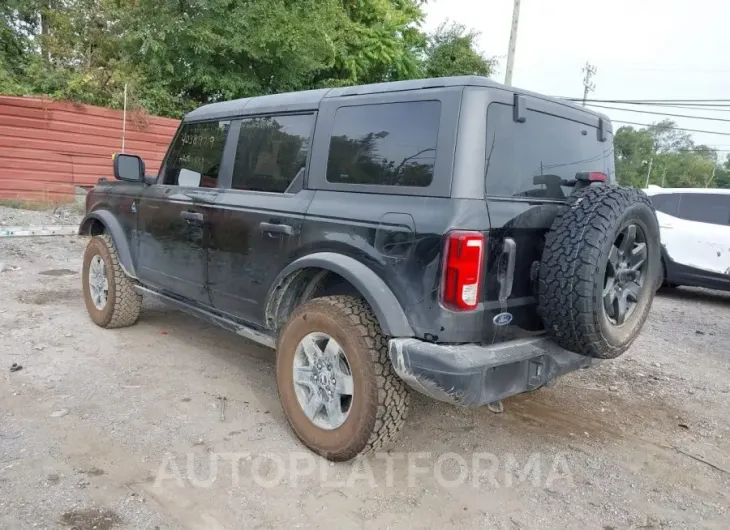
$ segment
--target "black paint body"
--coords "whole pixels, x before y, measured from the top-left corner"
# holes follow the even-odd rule
[[[610,124],[602,116],[563,102],[502,86],[481,78],[454,78],[398,83],[397,91],[387,84],[269,96],[207,106],[190,113],[183,122],[230,120],[215,188],[174,186],[162,183],[101,182],[88,194],[87,207],[90,219],[105,211],[117,218],[121,233],[111,232],[118,247],[127,245],[126,258],[119,252],[127,273],[149,288],[275,337],[279,323],[269,315],[272,299],[290,275],[316,264],[345,278],[371,303],[385,332],[392,337],[413,337],[435,343],[470,343],[489,344],[543,333],[542,323],[536,312],[534,263],[540,260],[544,236],[563,205],[558,199],[523,196],[490,196],[485,186],[491,134],[487,129],[487,109],[492,102],[513,107],[519,93],[519,112],[530,110],[560,116],[579,124],[592,135],[610,132]],[[427,187],[357,185],[329,182],[326,177],[332,126],[339,107],[413,101],[440,101],[440,120],[432,183]],[[242,117],[312,113],[316,118],[302,184],[289,193],[271,193],[230,189]],[[449,311],[439,302],[445,234],[454,229],[481,231],[488,239],[482,294],[477,310],[467,312]],[[507,312],[513,316],[509,325],[497,326],[492,322],[497,315]],[[514,254],[514,267],[509,269],[509,251]],[[499,179],[514,177],[506,171]],[[510,251],[504,241],[514,241]]]

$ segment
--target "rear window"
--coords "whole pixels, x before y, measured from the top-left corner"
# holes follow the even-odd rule
[[[686,220],[718,225],[726,225],[730,224],[730,196],[718,194],[700,194],[682,193],[679,205],[678,217]]]
[[[579,172],[604,172],[612,182],[614,178],[613,146],[611,135],[606,142],[599,142],[597,128],[570,120],[531,110],[525,112],[526,122],[520,123],[513,120],[513,106],[493,102],[488,108],[487,117],[487,145],[486,192],[488,196],[511,197],[530,197],[552,199],[563,199],[572,192],[573,188],[560,185],[561,180],[573,180]]]
[[[677,216],[677,212],[679,204],[679,194],[673,194],[665,193],[663,194],[658,194],[650,196],[651,203],[657,211],[673,216]]]
[[[343,107],[336,112],[330,145],[326,177],[328,182],[359,185],[372,185],[426,187],[432,183],[440,116],[440,101],[418,101],[411,102]]]

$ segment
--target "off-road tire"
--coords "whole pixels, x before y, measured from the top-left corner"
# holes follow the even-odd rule
[[[396,375],[389,360],[387,339],[371,309],[364,300],[349,296],[328,296],[311,300],[296,309],[280,334],[277,346],[276,372],[279,395],[286,416],[296,436],[311,450],[333,461],[344,461],[381,448],[396,438],[405,423],[410,402],[409,388]],[[303,337],[313,332],[324,332],[336,340],[344,350],[351,368],[354,385],[352,408],[345,422],[335,430],[325,430],[317,427],[303,412],[295,394],[293,379],[293,359],[297,346]]]
[[[578,191],[568,198],[568,206],[555,220],[547,236],[539,270],[538,291],[538,311],[551,338],[565,349],[598,358],[614,358],[626,351],[640,331],[649,313],[659,275],[660,257],[659,229],[654,209],[646,195],[639,190],[605,185],[593,185]],[[635,224],[646,234],[647,270],[634,311],[621,326],[613,325],[604,312],[602,294],[609,252],[620,232],[630,224]]]
[[[108,234],[103,234],[92,237],[86,248],[83,259],[82,285],[85,303],[90,317],[99,326],[105,328],[118,328],[132,325],[137,321],[141,307],[142,297],[134,288],[134,281],[127,276],[122,269],[117,252],[112,239]],[[95,255],[100,255],[105,264],[108,286],[107,302],[102,310],[97,309],[92,300],[88,283],[90,262]]]

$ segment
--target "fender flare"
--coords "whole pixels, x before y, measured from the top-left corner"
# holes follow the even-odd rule
[[[336,273],[348,281],[361,293],[372,309],[384,333],[391,337],[413,337],[414,333],[400,304],[392,291],[374,271],[364,264],[349,256],[332,252],[318,252],[300,258],[291,263],[280,273],[275,281],[267,299],[272,301],[272,295],[287,277],[298,270],[309,268],[317,268],[326,270]]]
[[[93,220],[97,220],[103,224],[113,240],[119,259],[120,265],[126,275],[132,278],[137,279],[136,271],[134,265],[129,245],[120,222],[113,213],[107,210],[97,210],[87,214],[81,222],[78,233],[80,235],[88,235]]]

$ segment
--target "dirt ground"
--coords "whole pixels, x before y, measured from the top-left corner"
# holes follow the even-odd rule
[[[341,528],[432,528],[448,526],[511,529],[729,528],[730,520],[730,294],[683,288],[659,294],[643,334],[625,356],[564,377],[554,386],[504,401],[505,413],[496,415],[485,408],[459,409],[414,395],[410,418],[398,443],[388,452],[354,463],[332,465],[304,450],[287,425],[277,399],[273,352],[148,299],[136,326],[107,332],[89,321],[81,296],[80,268],[84,237],[51,237],[0,239],[0,262],[7,263],[0,275],[0,528],[134,529]],[[14,219],[37,224],[51,220],[36,212],[18,217]],[[6,225],[9,210],[0,209]]]

